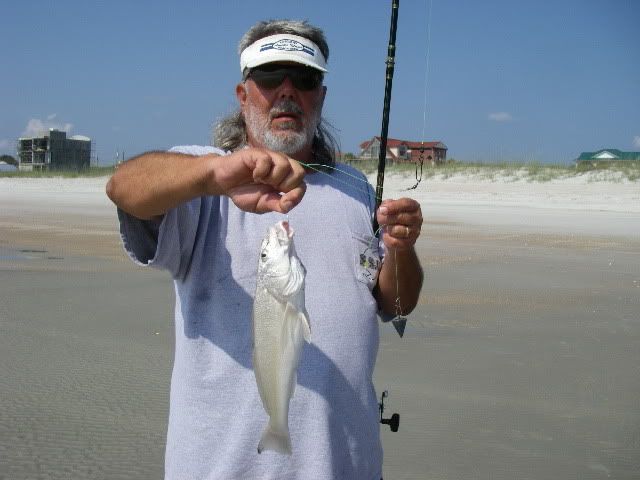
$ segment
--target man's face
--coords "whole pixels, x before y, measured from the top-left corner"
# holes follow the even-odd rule
[[[236,91],[247,127],[247,134],[250,145],[265,148],[283,153],[292,156],[310,151],[315,131],[320,120],[322,107],[327,87],[321,85],[311,90],[301,90],[296,88],[289,77],[285,77],[282,83],[272,88],[261,86],[249,76],[247,80],[237,86]]]

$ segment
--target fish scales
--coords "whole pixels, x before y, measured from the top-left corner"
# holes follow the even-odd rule
[[[254,340],[253,363],[258,389],[265,411],[269,415],[269,419],[258,445],[258,454],[267,449],[286,454],[292,453],[288,424],[289,402],[294,392],[297,381],[296,371],[304,341],[310,341],[310,331],[308,315],[305,308],[304,293],[305,269],[296,254],[293,242],[293,231],[287,222],[281,221],[270,227],[261,245],[255,296],[253,308],[253,334]]]

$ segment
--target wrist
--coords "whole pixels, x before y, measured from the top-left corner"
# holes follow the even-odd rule
[[[223,193],[223,189],[220,184],[222,160],[222,156],[215,154],[206,154],[201,157],[204,163],[204,174],[201,189],[204,195],[219,195]]]

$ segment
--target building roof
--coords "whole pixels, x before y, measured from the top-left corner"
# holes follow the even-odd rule
[[[582,152],[576,161],[591,160],[605,160],[609,159],[614,160],[640,160],[640,152],[624,152],[618,149],[603,149],[593,152]]]
[[[391,138],[387,138],[387,148],[394,148],[399,146],[404,145],[409,149],[432,148],[438,148],[447,149],[446,145],[439,141],[425,142],[417,142],[397,139]],[[364,142],[360,144],[360,148],[364,150],[370,146],[374,140],[381,141],[381,136],[374,136],[373,138]]]
[[[63,132],[66,137],[66,132],[55,129],[49,129],[49,132],[43,131],[41,135],[30,136],[26,137],[19,137],[18,140],[25,140],[42,139],[50,137],[50,132]],[[69,140],[91,141],[91,138],[83,135],[75,135],[66,138]]]

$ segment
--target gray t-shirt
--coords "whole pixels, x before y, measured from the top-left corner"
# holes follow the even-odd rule
[[[379,479],[383,470],[377,399],[372,380],[379,340],[376,300],[372,295],[380,259],[380,244],[372,235],[371,217],[374,195],[370,185],[350,177],[366,178],[347,165],[338,165],[342,172],[307,174],[307,190],[302,202],[288,214],[298,255],[306,269],[306,304],[311,326],[311,344],[304,345],[299,364],[296,390],[290,403],[289,422],[293,452],[291,457],[268,451],[257,454],[257,445],[268,418],[262,407],[252,367],[252,309],[260,244],[269,226],[286,217],[276,213],[258,215],[240,211],[229,198],[213,196],[196,198],[166,213],[161,222],[141,221],[119,210],[120,226],[125,249],[134,261],[170,271],[175,283],[175,351],[165,463],[165,479],[260,479]],[[214,152],[225,153],[211,147],[188,146],[171,150],[197,155]]]

